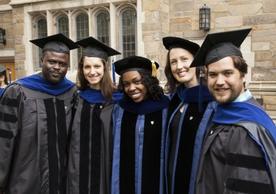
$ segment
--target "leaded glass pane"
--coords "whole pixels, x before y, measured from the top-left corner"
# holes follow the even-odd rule
[[[135,10],[131,9],[127,9],[122,12],[122,37],[123,53],[123,57],[127,57],[130,56],[135,55],[136,51],[136,15]]]
[[[47,23],[46,19],[43,18],[43,19],[38,20],[37,25],[37,38],[42,38],[47,36]]]
[[[37,38],[42,38],[47,36],[47,23],[46,19],[42,18],[37,21]],[[39,70],[37,69],[41,67],[41,66],[40,62],[39,62],[42,56],[42,49],[40,48],[38,48],[38,57],[35,61],[36,67],[35,65],[35,70]]]
[[[76,18],[76,24],[77,36],[77,40],[79,40],[85,38],[89,36],[89,32],[88,19],[88,15],[83,13],[83,14],[78,15]],[[80,59],[81,55],[81,48],[79,48],[78,51],[78,59]]]
[[[58,32],[63,34],[68,37],[69,37],[69,24],[68,17],[66,16],[62,16],[58,18],[57,22],[58,28]]]
[[[109,32],[110,20],[108,12],[103,11],[105,12],[100,12],[97,16],[97,36],[98,40],[102,41],[103,42],[108,45],[109,45]]]

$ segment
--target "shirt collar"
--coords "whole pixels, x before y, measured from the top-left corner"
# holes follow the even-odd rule
[[[253,97],[252,96],[252,94],[251,93],[248,89],[246,90],[239,95],[234,101],[235,102],[243,102],[248,100]]]

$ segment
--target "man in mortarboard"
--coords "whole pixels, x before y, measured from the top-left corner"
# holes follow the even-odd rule
[[[2,66],[0,66],[0,97],[4,91],[5,87],[8,85],[8,81],[6,72],[6,68]]]
[[[77,48],[77,45],[71,40],[61,34],[57,34],[40,39],[30,41],[42,49],[42,55],[41,62],[42,72],[18,80],[7,87],[0,101],[0,170],[0,193],[19,194],[39,194],[37,193],[46,194],[60,194],[65,193],[66,187],[67,139],[68,129],[72,114],[73,101],[76,91],[74,84],[65,78],[66,73],[69,66],[69,53],[71,49]]]
[[[213,96],[218,103],[217,109],[214,115],[211,126],[205,135],[205,139],[202,149],[195,190],[195,194],[219,194],[259,193],[274,194],[276,186],[276,129],[275,125],[271,119],[253,97],[249,90],[245,88],[245,76],[248,66],[245,61],[239,48],[241,44],[251,29],[244,29],[240,30],[209,34],[204,41],[191,66],[197,66],[202,64],[207,67],[207,84],[210,91]]]

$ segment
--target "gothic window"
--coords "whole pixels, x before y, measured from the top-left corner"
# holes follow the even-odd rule
[[[109,38],[110,28],[110,17],[108,12],[106,11],[100,11],[102,12],[98,13],[96,18],[97,22],[97,36],[98,40],[102,41],[103,42],[108,45],[109,45],[110,41],[109,43],[110,37]]]
[[[36,24],[37,28],[37,38],[42,38],[47,36],[47,22],[45,18],[40,18],[42,19],[37,20],[37,26]],[[42,56],[42,49],[41,49],[37,47],[37,52],[38,52],[36,56],[38,56],[35,59],[35,67],[34,67],[36,71],[41,67],[40,60]]]
[[[88,19],[88,15],[84,13],[79,14],[76,18],[76,24],[77,40],[79,40],[85,38],[89,36],[89,30]],[[81,50],[79,47],[78,52],[78,61],[80,58],[81,54]]]
[[[57,18],[57,27],[58,33],[61,33],[68,37],[69,37],[69,24],[68,17],[65,15],[63,15]]]
[[[42,18],[43,19],[39,19],[37,22],[37,38],[42,38],[47,36],[47,23],[46,19]]]
[[[88,22],[88,15],[83,13],[81,14],[80,14],[76,17],[76,21],[77,29],[76,27],[77,33],[77,40],[78,40],[88,37],[89,33]]]
[[[122,45],[123,57],[126,57],[131,56],[136,54],[136,12],[134,9],[128,8],[121,12],[121,23]]]

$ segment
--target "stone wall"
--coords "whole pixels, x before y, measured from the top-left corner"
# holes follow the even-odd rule
[[[252,81],[250,84],[250,89],[253,94],[257,99],[263,106],[269,115],[271,116],[275,123],[276,123],[276,94],[276,81]]]
[[[14,31],[16,32],[14,35],[14,39],[15,59],[15,64],[16,76],[18,77],[22,77],[26,75],[25,66],[24,67],[25,61],[25,42],[26,44],[24,37],[24,7],[18,6],[17,7],[13,7],[13,19]]]
[[[4,47],[4,49],[12,49],[14,46],[14,42],[13,38],[14,34],[14,27],[12,23],[12,11],[10,10],[8,11],[0,12],[0,28],[5,29],[6,33],[6,43]]]
[[[0,0],[0,5],[5,5],[9,3],[11,1],[9,0]]]
[[[242,28],[252,27],[251,33],[249,34],[250,42],[246,41],[244,47],[249,47],[250,53],[247,61],[249,65],[249,87],[268,112],[274,119],[276,122],[276,40],[276,1],[274,0],[253,1],[249,0],[224,0],[226,1],[214,0],[205,1],[197,0],[170,0],[170,8],[169,19],[170,27],[169,34],[184,37],[193,40],[200,40],[204,39],[205,34],[198,29],[199,8],[203,6],[205,2],[211,9],[211,28],[210,32],[224,31]]]
[[[144,52],[147,57],[160,63],[159,80],[165,80],[164,71],[164,64],[166,57],[166,53],[163,49],[162,41],[162,37],[166,36],[169,32],[169,0],[152,0],[150,1],[146,0],[142,0],[143,17],[143,21],[142,30],[144,45]]]

